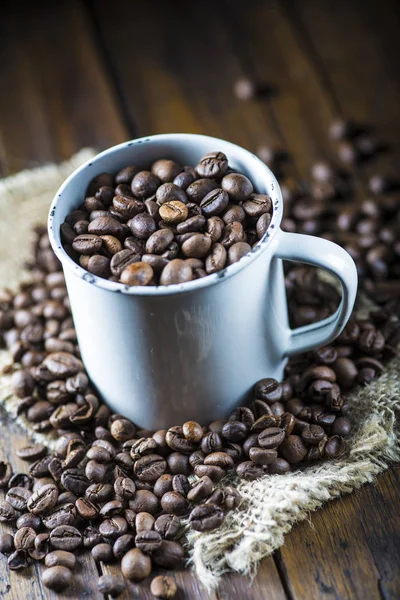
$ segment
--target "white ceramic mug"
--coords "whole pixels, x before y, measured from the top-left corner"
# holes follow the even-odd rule
[[[51,244],[63,267],[79,344],[86,369],[97,390],[113,411],[124,414],[142,427],[155,429],[194,420],[203,424],[215,419],[227,417],[236,406],[249,400],[255,381],[267,376],[281,380],[288,356],[329,343],[341,332],[351,313],[357,291],[357,271],[350,255],[334,243],[316,237],[284,232],[280,229],[283,208],[280,188],[270,169],[254,155],[242,148],[223,140],[195,134],[163,134],[127,142],[106,150],[76,170],[60,188],[51,207],[48,225]],[[266,235],[248,255],[220,272],[192,282],[164,287],[129,287],[91,275],[74,262],[63,249],[60,237],[60,227],[69,212],[82,203],[89,181],[101,172],[116,172],[130,163],[146,168],[160,157],[168,157],[184,165],[195,165],[204,154],[214,150],[225,152],[231,166],[250,178],[257,192],[268,194],[273,202],[272,220]],[[336,312],[327,319],[294,330],[289,328],[282,259],[301,262],[323,268],[339,278],[342,289],[342,301]]]

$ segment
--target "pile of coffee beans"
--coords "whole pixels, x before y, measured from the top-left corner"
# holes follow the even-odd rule
[[[142,429],[121,415],[112,414],[95,394],[81,361],[64,281],[60,266],[49,245],[47,234],[39,227],[31,266],[32,282],[22,284],[16,295],[4,289],[0,296],[0,330],[3,341],[15,360],[6,370],[12,373],[13,390],[18,399],[18,413],[23,414],[38,432],[56,431],[57,440],[54,452],[49,453],[44,445],[36,444],[19,449],[18,456],[30,463],[26,473],[14,473],[9,462],[0,462],[0,485],[5,495],[0,504],[0,521],[10,523],[14,533],[0,535],[0,551],[7,555],[9,568],[15,570],[24,569],[32,559],[44,561],[43,585],[58,591],[72,583],[76,549],[88,549],[96,562],[119,561],[124,578],[137,582],[149,575],[154,567],[181,568],[184,563],[184,550],[180,541],[186,525],[198,531],[209,531],[221,525],[227,511],[240,505],[241,496],[233,486],[224,482],[225,474],[235,471],[240,478],[251,481],[265,474],[283,474],[297,467],[319,459],[341,457],[346,451],[346,438],[351,430],[346,393],[359,383],[367,383],[382,372],[384,360],[393,356],[400,339],[400,323],[394,302],[390,302],[371,314],[368,320],[353,319],[333,344],[290,360],[283,383],[267,378],[255,384],[253,404],[238,408],[225,419],[212,422],[205,427],[193,421],[155,432]],[[336,305],[337,294],[330,285],[321,283],[312,270],[304,267],[291,267],[286,276],[287,289],[293,313],[304,298],[314,306],[316,296],[325,308]],[[177,586],[171,577],[158,576],[152,581],[151,590],[156,597],[173,597]],[[124,579],[107,575],[99,578],[99,591],[117,596],[124,588]]]
[[[115,174],[103,173],[95,177],[89,184],[83,204],[69,214],[60,228],[64,247],[73,259],[92,274],[129,286],[148,286],[184,283],[216,273],[239,260],[251,250],[265,234],[271,221],[272,201],[267,195],[256,193],[250,180],[228,166],[228,159],[224,153],[216,151],[206,154],[195,167],[178,165],[174,160],[160,159],[153,163],[147,171],[132,164]]]

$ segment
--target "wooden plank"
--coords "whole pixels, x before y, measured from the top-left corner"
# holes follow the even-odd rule
[[[399,500],[400,478],[399,468],[394,468],[378,477],[376,485],[363,488],[359,494],[354,495],[354,502],[359,512],[360,520],[365,533],[366,542],[373,557],[379,574],[379,587],[382,598],[386,600],[398,598],[400,589],[400,571],[399,567],[400,555],[400,515],[398,507]]]
[[[103,599],[103,595],[98,593],[97,588],[98,571],[95,563],[92,559],[90,553],[77,553],[77,566],[73,574],[73,585],[63,593],[56,594],[45,588],[40,581],[40,576],[45,568],[43,564],[35,561],[26,570],[17,572],[8,569],[7,562],[3,556],[0,557],[0,597],[9,600],[37,600],[41,599],[47,600],[79,598],[99,600]],[[9,460],[13,467],[14,472],[28,472],[28,464],[16,456],[16,450],[28,444],[29,440],[5,414],[2,407],[0,413],[2,436],[0,452],[1,459]],[[4,523],[0,523],[0,532],[6,532],[13,533],[16,528]]]
[[[351,2],[340,0],[334,3],[322,3],[316,0],[305,2],[298,1],[286,4],[294,11],[295,26],[300,34],[306,37],[308,46],[325,76],[340,111],[346,118],[354,119],[375,128],[379,140],[389,145],[391,152],[380,154],[377,159],[364,165],[363,170],[367,177],[373,173],[382,170],[394,175],[398,174],[400,143],[400,121],[398,117],[398,109],[400,98],[398,61],[394,58],[400,54],[400,42],[398,34],[394,35],[399,23],[399,10],[397,2],[372,0]]]
[[[115,100],[115,96],[94,48],[87,16],[78,1],[56,3],[47,1],[37,4],[25,3],[23,19],[19,5],[10,6],[3,13],[0,22],[0,78],[2,82],[2,93],[0,97],[0,166],[2,175],[49,161],[65,159],[87,144],[101,149],[124,140],[128,137]]]
[[[346,496],[341,499],[327,504],[324,508],[312,515],[311,522],[305,521],[297,525],[286,539],[286,543],[281,549],[281,555],[289,589],[293,600],[308,600],[312,598],[324,599],[325,598],[342,600],[364,598],[373,600],[381,598],[378,585],[379,575],[367,543],[358,508],[353,500],[353,496]],[[367,489],[364,496],[369,497]]]
[[[176,131],[203,133],[229,139],[254,151],[260,143],[280,143],[280,137],[270,113],[261,102],[244,103],[235,98],[232,90],[236,80],[246,74],[236,49],[227,34],[227,22],[221,19],[217,4],[209,1],[188,6],[181,2],[171,4],[158,0],[151,3],[116,3],[111,6],[106,0],[90,2],[101,37],[109,59],[116,69],[116,77],[126,99],[128,109],[140,135]]]
[[[218,600],[231,600],[234,598],[246,600],[264,600],[268,597],[268,600],[286,600],[287,596],[285,592],[273,558],[270,557],[263,560],[260,565],[254,580],[250,580],[249,577],[244,577],[236,573],[229,573],[224,576],[221,582],[220,588],[218,590]]]

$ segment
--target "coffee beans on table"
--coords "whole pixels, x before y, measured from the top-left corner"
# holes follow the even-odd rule
[[[69,214],[61,227],[62,241],[70,256],[84,268],[94,275],[130,286],[171,285],[191,281],[218,272],[241,259],[263,238],[271,221],[272,203],[268,196],[256,192],[251,181],[244,175],[229,167],[227,158],[223,152],[209,152],[193,167],[181,165],[169,159],[160,159],[149,166],[149,170],[140,170],[134,165],[129,165],[116,174],[105,173],[92,179],[80,206]],[[21,382],[24,397],[28,382]],[[105,179],[110,185],[101,186]]]
[[[374,299],[381,305],[366,319],[352,319],[337,340],[329,346],[292,358],[286,369],[286,379],[280,383],[267,377],[255,384],[253,403],[205,426],[190,421],[158,432],[146,432],[120,415],[113,415],[96,395],[81,363],[62,271],[50,248],[46,233],[38,228],[31,283],[24,283],[16,294],[0,291],[0,337],[13,356],[12,383],[18,402],[18,413],[25,415],[36,431],[54,430],[59,437],[53,454],[41,443],[19,449],[18,455],[29,463],[29,473],[14,473],[9,462],[0,462],[0,487],[5,491],[0,503],[0,521],[18,527],[14,535],[0,535],[0,551],[7,555],[10,569],[25,569],[31,560],[45,560],[44,585],[55,591],[69,585],[75,565],[75,551],[84,546],[98,562],[122,561],[123,574],[135,582],[148,575],[154,567],[181,568],[185,554],[180,541],[185,523],[199,531],[211,531],[223,522],[226,512],[235,508],[243,501],[235,488],[224,483],[225,474],[233,472],[249,482],[266,474],[281,475],[315,460],[340,458],[345,452],[352,426],[346,394],[356,385],[367,383],[381,374],[386,360],[395,355],[400,338],[399,303],[384,291]],[[242,256],[267,230],[271,215],[271,199],[253,191],[249,179],[228,169],[224,155],[217,152],[205,157],[195,169],[166,160],[157,161],[145,174],[132,166],[113,176],[105,174],[94,179],[82,206],[68,216],[61,229],[68,252],[77,238],[80,264],[95,274],[117,281],[123,276],[149,285],[179,283],[219,271]],[[360,215],[341,214],[340,227],[354,228],[366,249],[354,251],[364,292],[382,285],[381,273],[396,274],[394,263],[380,247],[369,255],[368,236],[375,230],[369,220],[379,218],[381,243],[395,254],[395,237],[391,236],[391,204],[371,202],[363,204]],[[288,266],[285,277],[291,321],[295,327],[328,315],[339,301],[336,291],[307,267]],[[344,194],[345,184],[329,166],[320,164],[313,169],[314,195],[320,194],[320,207],[311,218],[308,205],[287,202],[288,228],[316,232],[323,217],[324,197],[333,198],[327,183]],[[174,581],[162,576],[154,579],[151,590],[156,597],[173,597]],[[116,595],[123,588],[121,579],[105,576],[99,579],[99,590]],[[290,198],[292,187],[282,190]]]

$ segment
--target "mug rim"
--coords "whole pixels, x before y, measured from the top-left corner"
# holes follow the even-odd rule
[[[238,145],[222,139],[200,134],[180,133],[168,133],[141,137],[115,145],[97,154],[72,172],[60,187],[54,197],[50,207],[47,226],[50,243],[63,268],[67,268],[76,276],[94,286],[108,291],[141,296],[163,296],[193,292],[216,284],[238,273],[264,253],[277,233],[283,216],[283,200],[280,185],[270,168],[253,153]],[[220,271],[202,278],[187,282],[165,286],[128,286],[119,282],[110,281],[90,273],[74,261],[68,254],[62,245],[60,229],[54,226],[55,211],[63,196],[71,183],[79,173],[92,166],[100,159],[132,146],[159,140],[194,140],[199,138],[209,141],[217,146],[218,142],[232,147],[232,150],[239,150],[247,155],[249,159],[255,160],[258,167],[265,171],[265,175],[275,184],[277,197],[272,203],[272,218],[267,231],[252,249],[236,263],[229,265]],[[88,179],[88,184],[93,177],[93,173]]]

